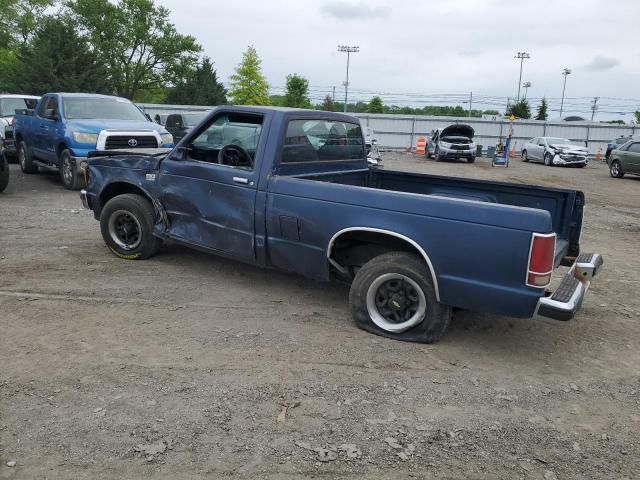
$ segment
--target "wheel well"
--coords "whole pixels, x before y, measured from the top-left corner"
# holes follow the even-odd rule
[[[101,208],[111,199],[119,195],[128,193],[133,194],[137,194],[146,198],[151,201],[149,197],[141,188],[129,183],[125,182],[115,182],[117,183],[112,183],[105,187],[99,196]]]
[[[56,153],[58,158],[59,158],[63,150],[67,149],[68,148],[66,144],[65,143],[61,143],[57,146]]]
[[[351,230],[338,235],[332,242],[329,248],[328,255],[330,262],[342,276],[353,278],[361,266],[373,258],[382,254],[394,251],[400,251],[412,253],[423,260],[432,277],[437,293],[438,289],[434,270],[424,251],[406,237],[387,232],[382,232],[366,230]]]

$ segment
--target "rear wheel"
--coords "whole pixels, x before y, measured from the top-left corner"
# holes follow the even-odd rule
[[[610,175],[615,178],[622,178],[624,175],[620,162],[617,160],[615,160],[611,163],[610,168]]]
[[[3,152],[0,159],[0,192],[3,192],[6,188],[8,186],[10,174],[8,161],[6,157]]]
[[[23,173],[31,174],[38,172],[38,166],[34,164],[32,156],[30,151],[25,141],[20,141],[18,145],[18,157],[20,166]]]
[[[77,190],[81,188],[82,184],[81,178],[78,173],[76,163],[72,160],[70,151],[66,149],[61,152],[58,167],[61,181],[64,187],[70,190]]]
[[[136,194],[123,194],[113,198],[107,202],[100,216],[101,233],[106,244],[117,257],[132,260],[146,259],[156,254],[161,245],[161,240],[153,235],[153,229],[155,214],[152,204],[148,199]]]
[[[358,327],[376,334],[399,340],[426,343],[436,342],[442,337],[451,319],[451,308],[438,303],[430,272],[424,261],[415,255],[404,252],[390,252],[376,257],[364,264],[357,274],[352,284],[349,299],[352,315]]]

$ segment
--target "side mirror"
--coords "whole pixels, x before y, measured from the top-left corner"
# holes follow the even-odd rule
[[[45,113],[44,117],[50,120],[56,120],[59,118],[55,109],[47,109],[45,112]]]

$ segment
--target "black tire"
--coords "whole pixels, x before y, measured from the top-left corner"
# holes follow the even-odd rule
[[[83,185],[83,180],[78,171],[78,167],[72,159],[70,151],[66,149],[60,153],[58,167],[61,182],[66,189],[71,190],[79,190]]]
[[[544,156],[544,162],[545,166],[553,166],[553,158],[551,154],[551,153],[546,152]]]
[[[8,161],[4,153],[2,153],[0,160],[0,192],[4,191],[8,185],[10,176],[9,166]]]
[[[622,178],[625,174],[619,161],[620,160],[615,160],[611,163],[610,168],[610,175],[615,178]]]
[[[121,194],[108,201],[101,212],[100,221],[101,233],[106,244],[115,255],[121,258],[129,260],[140,260],[148,258],[156,254],[161,246],[162,241],[153,235],[153,230],[155,214],[152,204],[147,198],[136,194]]]
[[[362,266],[356,275],[350,290],[349,301],[353,318],[358,327],[375,334],[398,340],[425,343],[436,343],[443,335],[451,320],[451,307],[438,303],[430,272],[424,261],[416,255],[404,252],[391,252],[377,256]],[[406,321],[389,320],[389,313],[392,309],[410,316]],[[401,296],[389,301],[389,290],[393,282],[401,285],[397,291]],[[386,306],[378,304],[386,298]],[[425,311],[420,313],[423,299]],[[407,305],[404,310],[398,310],[401,305]],[[374,312],[373,318],[370,312]],[[416,300],[412,300],[412,295]],[[394,305],[389,304],[393,301]],[[409,315],[415,309],[414,313]]]
[[[521,158],[523,162],[529,162],[528,155],[526,150],[523,150],[522,153]]]
[[[23,173],[29,174],[38,173],[38,165],[34,164],[31,152],[24,140],[21,140],[18,145],[18,158],[21,169]]]
[[[438,162],[442,161],[442,159],[439,152],[439,148],[437,147],[435,147],[434,153],[433,155],[436,162]]]
[[[471,157],[467,159],[467,162],[470,163],[474,163],[476,159],[475,155],[474,157]]]

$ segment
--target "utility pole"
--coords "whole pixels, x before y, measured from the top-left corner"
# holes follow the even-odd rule
[[[349,72],[350,54],[359,52],[359,47],[355,46],[339,45],[337,50],[340,52],[347,53],[346,75],[346,79],[343,83],[345,90],[344,112],[347,112],[348,93],[349,79]]]
[[[469,118],[471,117],[472,103],[473,95],[471,91],[470,93],[469,108],[469,112],[468,116]]]
[[[591,106],[591,112],[592,110],[591,121],[593,121],[594,120],[595,114],[598,108],[597,103],[599,99],[599,98],[597,95],[595,98],[594,96]]]
[[[522,86],[525,90],[523,99],[524,98],[526,101],[528,91],[528,87],[529,89],[532,85],[531,82],[527,81],[522,84]]]
[[[529,59],[530,57],[529,53],[525,52],[517,52],[516,56],[513,58],[519,59],[520,61],[520,72],[518,84],[518,88],[517,101],[518,103],[520,100],[520,91],[522,80],[522,75],[523,63],[524,59]]]
[[[570,69],[565,67],[562,71],[562,75],[564,76],[563,89],[561,102],[560,113],[560,119],[562,119],[563,105],[566,86],[567,76],[572,73]]]
[[[333,86],[332,89],[332,100],[335,104],[335,96],[336,86]]]

